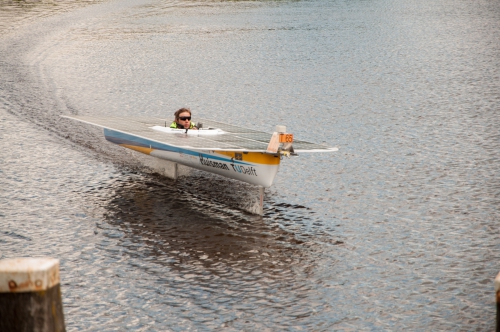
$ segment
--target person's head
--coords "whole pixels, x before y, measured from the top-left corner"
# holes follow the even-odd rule
[[[191,113],[190,109],[186,108],[181,108],[174,113],[175,117],[175,122],[181,126],[185,128],[189,128],[191,124]]]

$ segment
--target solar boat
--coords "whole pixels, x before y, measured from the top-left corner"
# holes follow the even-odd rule
[[[170,123],[159,117],[80,116],[72,115],[63,117],[103,128],[105,139],[126,148],[131,149],[161,159],[173,162],[175,167],[170,177],[177,179],[177,164],[183,165],[266,188],[271,186],[278,171],[281,160],[285,157],[289,157],[304,152],[334,152],[339,148],[294,139],[293,134],[287,133],[285,126],[276,126],[276,132],[268,133],[211,120],[196,118],[198,130],[175,129],[169,127]]]

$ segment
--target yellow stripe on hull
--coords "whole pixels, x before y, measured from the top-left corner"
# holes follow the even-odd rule
[[[280,155],[275,155],[259,152],[246,152],[248,153],[229,151],[215,151],[215,153],[223,155],[230,158],[235,158],[233,159],[238,160],[245,161],[251,163],[255,163],[269,165],[280,165]]]
[[[147,148],[133,145],[121,144],[120,145],[120,146],[134,150],[142,153],[150,155],[149,154],[155,149],[149,148]]]

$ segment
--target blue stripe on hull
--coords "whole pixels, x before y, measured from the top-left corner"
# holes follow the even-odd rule
[[[234,164],[251,165],[245,162],[236,160],[232,160],[211,154],[205,154],[200,151],[196,151],[178,147],[150,140],[137,136],[117,131],[112,130],[104,127],[104,135],[107,140],[115,144],[122,145],[129,145],[158,150],[183,154],[190,155],[198,157],[202,156],[210,160],[216,160],[226,162],[230,162]]]

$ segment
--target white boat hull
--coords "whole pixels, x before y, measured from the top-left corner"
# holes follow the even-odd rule
[[[105,138],[109,141],[124,147],[162,159],[223,176],[256,185],[267,187],[271,186],[278,171],[280,163],[280,158],[279,154],[270,154],[262,152],[228,151],[217,151],[174,146],[165,143],[161,143],[121,132],[105,128],[104,131]]]

